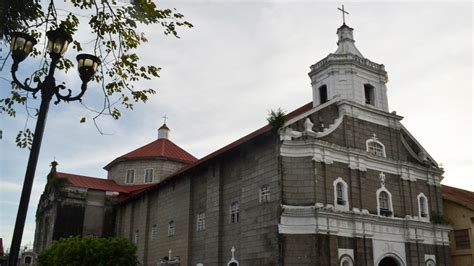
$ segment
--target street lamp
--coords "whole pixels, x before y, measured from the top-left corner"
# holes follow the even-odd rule
[[[72,36],[60,28],[46,32],[48,40],[47,50],[51,59],[48,73],[43,81],[35,80],[38,84],[36,88],[31,88],[27,83],[28,79],[23,83],[19,81],[16,75],[19,63],[23,61],[31,52],[34,46],[37,42],[33,37],[25,33],[15,32],[11,33],[11,54],[13,59],[13,63],[11,71],[14,84],[24,90],[32,93],[35,98],[37,93],[41,91],[41,101],[32,144],[27,167],[18,211],[10,250],[9,263],[8,265],[12,266],[17,265],[22,236],[24,227],[35,173],[49,106],[52,96],[56,97],[55,105],[62,101],[68,102],[73,101],[80,101],[87,88],[87,84],[93,76],[101,62],[97,57],[87,54],[81,54],[77,56],[79,74],[82,81],[81,90],[77,95],[73,96],[71,90],[64,94],[60,92],[66,89],[64,85],[56,85],[54,75],[57,63],[65,52],[72,41]]]

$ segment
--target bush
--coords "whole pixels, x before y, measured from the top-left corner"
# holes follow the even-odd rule
[[[95,238],[87,237],[83,238],[79,237],[70,237],[54,241],[50,249],[45,251],[39,255],[39,265],[52,266],[67,265],[74,266],[91,265],[104,266],[109,265],[120,266],[137,265],[136,247],[130,243],[126,239],[116,238]]]

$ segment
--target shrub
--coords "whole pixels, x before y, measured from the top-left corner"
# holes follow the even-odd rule
[[[104,266],[109,265],[120,266],[137,265],[136,247],[130,243],[126,239],[118,238],[95,238],[87,237],[83,238],[79,237],[70,237],[54,241],[52,246],[50,248],[39,255],[39,264],[42,265],[52,266],[67,265],[74,266],[91,265]]]

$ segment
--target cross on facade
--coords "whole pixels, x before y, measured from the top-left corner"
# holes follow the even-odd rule
[[[375,142],[376,141],[378,140],[376,135],[374,132],[372,138]]]
[[[350,13],[344,10],[344,5],[342,5],[342,9],[340,8],[337,9],[340,10],[342,12],[343,20],[343,24],[345,24],[345,14],[349,14]]]
[[[164,120],[164,124],[166,124],[166,120],[169,118],[166,116],[166,114],[162,117]]]

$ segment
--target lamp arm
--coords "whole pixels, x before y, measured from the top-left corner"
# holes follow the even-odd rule
[[[71,97],[72,92],[69,88],[67,91],[68,91],[67,95],[64,95],[60,94],[60,90],[62,90],[66,89],[64,85],[57,85],[55,95],[57,100],[53,103],[55,104],[58,104],[61,100],[67,102],[73,101],[77,101],[81,102],[81,99],[87,89],[87,82],[83,82],[81,86],[81,92],[79,93],[75,96]]]
[[[18,69],[18,63],[16,62],[13,63],[11,71],[14,84],[26,91],[31,92],[33,93],[33,97],[36,98],[36,94],[40,89],[41,86],[39,84],[39,86],[35,88],[31,88],[30,86],[26,85],[28,83],[29,79],[30,78],[25,79],[25,83],[21,83],[18,79],[16,75],[16,73]],[[38,83],[41,83],[39,80]]]

